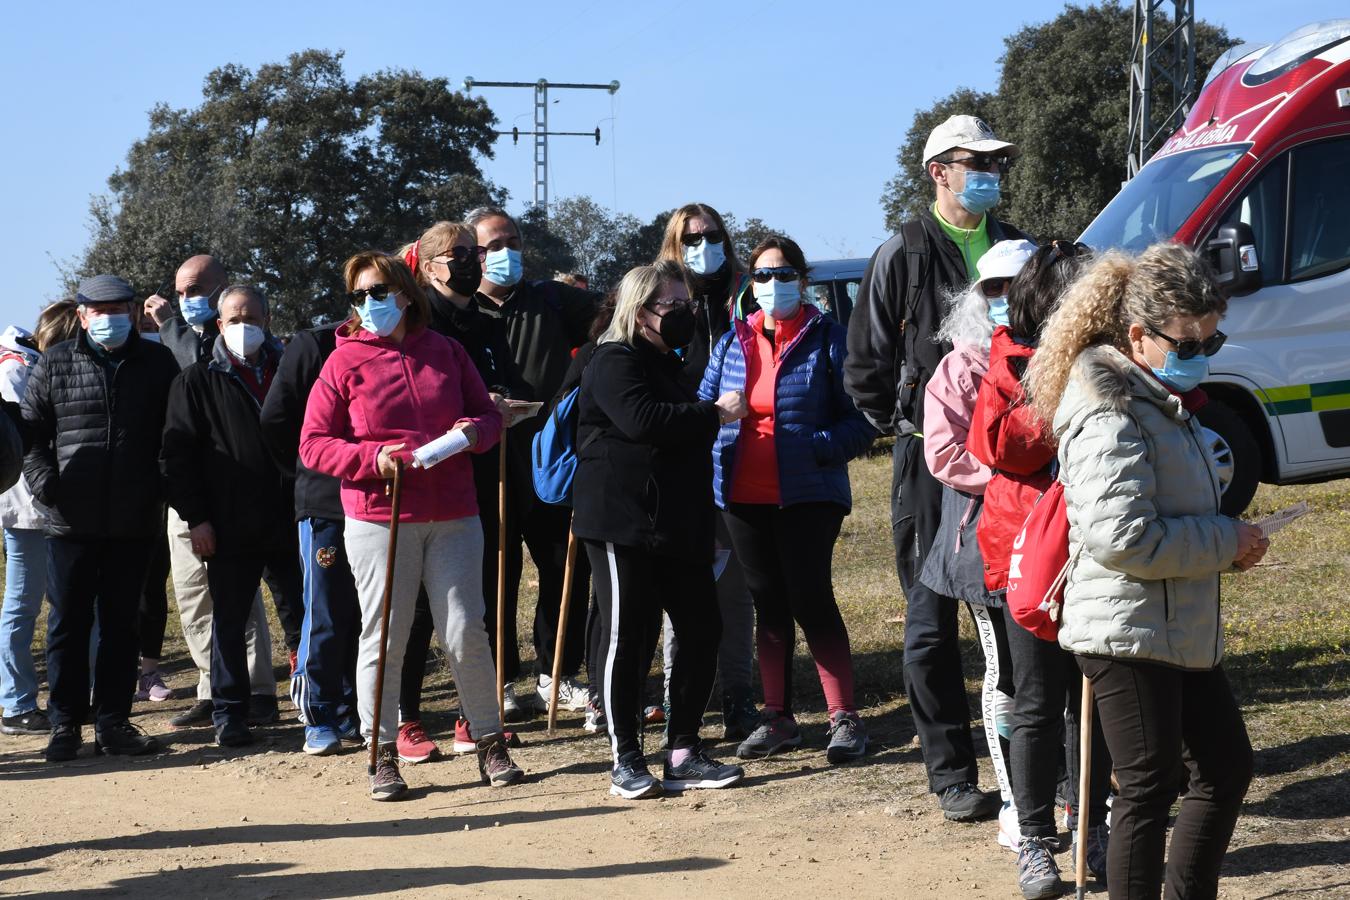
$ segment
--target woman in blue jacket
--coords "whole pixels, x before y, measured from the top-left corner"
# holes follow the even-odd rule
[[[761,757],[802,744],[800,732],[793,716],[791,674],[796,624],[801,627],[819,672],[830,715],[829,761],[840,762],[863,756],[867,745],[866,733],[856,711],[848,635],[832,591],[832,550],[852,500],[846,463],[869,445],[875,433],[845,392],[842,379],[847,330],[801,300],[809,268],[796,242],[776,235],[763,241],[751,255],[752,288],[759,310],[733,326],[714,349],[699,392],[706,401],[733,390],[743,390],[750,410],[744,420],[722,424],[713,450],[715,502],[722,510],[737,558],[741,560],[757,615],[757,650],[765,701],[760,724],[738,748],[740,758]]]

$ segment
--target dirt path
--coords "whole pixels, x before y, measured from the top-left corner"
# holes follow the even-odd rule
[[[630,804],[606,794],[606,741],[581,733],[575,717],[555,741],[545,741],[541,722],[521,730],[526,743],[515,755],[530,775],[526,784],[505,790],[480,787],[474,759],[464,757],[403,769],[413,791],[406,802],[380,805],[365,799],[365,755],[355,752],[320,760],[297,752],[303,733],[295,723],[266,729],[264,742],[247,754],[224,753],[209,744],[204,730],[172,734],[172,753],[145,759],[93,758],[87,747],[77,762],[53,767],[41,762],[42,738],[4,738],[0,769],[6,802],[1,812],[0,893],[50,897],[101,896],[309,898],[368,896],[604,897],[768,897],[838,892],[857,897],[1016,898],[1013,855],[995,845],[993,823],[963,826],[944,822],[926,792],[923,770],[902,703],[866,710],[876,740],[867,764],[836,768],[825,763],[821,722],[806,729],[807,751],[748,765],[748,780],[737,788]],[[1240,874],[1225,880],[1222,896],[1232,898],[1350,896],[1345,848],[1319,859],[1271,874],[1254,870],[1243,848],[1289,834],[1278,822],[1248,818],[1240,828],[1233,856]],[[152,733],[165,733],[167,716],[187,704],[177,700],[137,717]],[[1350,838],[1344,819],[1323,824],[1331,847]]]

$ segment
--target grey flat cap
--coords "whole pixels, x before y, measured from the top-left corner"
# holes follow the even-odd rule
[[[125,302],[134,299],[134,291],[128,283],[117,275],[101,274],[85,278],[78,287],[77,298],[79,303],[94,303]]]

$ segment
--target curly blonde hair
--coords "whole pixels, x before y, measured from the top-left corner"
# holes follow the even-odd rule
[[[1154,244],[1137,257],[1110,251],[1094,261],[1070,287],[1043,329],[1038,351],[1029,365],[1025,383],[1034,408],[1047,427],[1052,423],[1078,357],[1087,348],[1103,344],[1113,346],[1129,356],[1129,328],[1133,323],[1160,331],[1173,316],[1200,317],[1211,313],[1226,314],[1227,301],[1217,288],[1211,267],[1193,250],[1175,243]]]

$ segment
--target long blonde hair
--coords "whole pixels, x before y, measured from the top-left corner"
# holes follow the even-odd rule
[[[625,274],[616,291],[616,302],[613,317],[609,326],[599,338],[598,343],[618,342],[632,345],[639,330],[637,320],[638,312],[648,303],[658,298],[667,283],[682,284],[682,271],[677,264],[668,260],[660,260],[651,265],[635,267]]]
[[[53,302],[40,312],[35,329],[34,340],[40,352],[46,352],[51,346],[74,338],[79,334],[80,328],[78,313],[78,306],[75,300],[67,298]]]
[[[1227,301],[1218,290],[1210,266],[1192,250],[1176,243],[1159,243],[1135,257],[1111,251],[1096,259],[1069,288],[1042,332],[1039,347],[1028,368],[1025,382],[1034,408],[1046,425],[1052,424],[1074,365],[1081,353],[1094,345],[1112,345],[1129,356],[1129,326],[1136,323],[1159,331],[1175,316],[1197,317],[1227,311]]]

